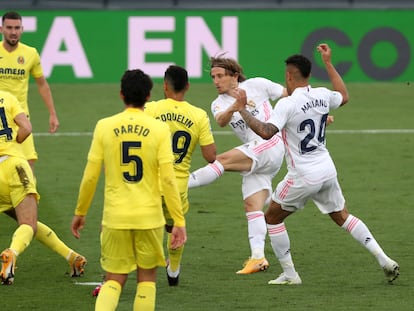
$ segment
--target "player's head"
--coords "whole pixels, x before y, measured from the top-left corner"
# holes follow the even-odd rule
[[[243,70],[240,64],[234,59],[230,58],[226,58],[221,55],[217,57],[210,57],[210,75],[214,83],[219,94],[227,93],[231,89],[237,87],[239,82],[246,80],[246,78],[243,73]]]
[[[8,11],[10,12],[6,12],[2,17],[2,22],[3,24],[6,19],[17,20],[22,21],[22,16],[18,13],[14,11]]]
[[[23,32],[22,19],[21,15],[19,13],[12,11],[5,13],[2,17],[2,21],[1,32],[3,35],[3,39],[6,43],[8,45],[12,47],[17,45],[20,40],[22,32]]]
[[[126,70],[121,79],[121,97],[126,105],[134,107],[144,107],[145,103],[149,99],[150,95],[153,85],[152,79],[140,69]]]
[[[164,77],[164,87],[165,91],[167,89],[172,91],[176,93],[179,93],[187,90],[189,85],[188,75],[187,70],[179,66],[174,65],[170,65],[165,72]]]
[[[289,57],[285,60],[286,66],[285,77],[287,90],[289,95],[293,92],[296,87],[302,86],[306,86],[310,77],[311,73],[312,64],[310,60],[302,55],[296,54]]]

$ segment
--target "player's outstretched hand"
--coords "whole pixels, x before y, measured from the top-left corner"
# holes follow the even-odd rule
[[[75,215],[72,220],[71,229],[73,235],[78,239],[80,238],[80,230],[82,230],[86,221],[85,216],[81,216]]]
[[[172,228],[171,237],[171,247],[172,249],[176,249],[184,245],[187,239],[186,228],[187,227],[179,227],[175,226]]]
[[[321,55],[322,59],[324,62],[325,63],[329,63],[331,60],[331,53],[332,53],[331,49],[328,44],[324,43],[317,45],[317,50]]]
[[[56,133],[60,125],[59,121],[57,117],[58,116],[50,116],[49,121],[49,132],[51,133]]]

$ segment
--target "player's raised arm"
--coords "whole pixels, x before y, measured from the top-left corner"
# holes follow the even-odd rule
[[[252,115],[246,108],[247,103],[247,99],[246,92],[242,89],[238,89],[234,94],[235,98],[236,96],[236,101],[234,105],[241,115],[244,120],[253,131],[264,139],[269,139],[273,137],[278,131],[277,127],[270,123],[266,123],[259,120]]]
[[[347,88],[342,78],[333,65],[331,61],[331,57],[332,51],[328,44],[322,44],[318,45],[317,50],[321,55],[321,57],[325,65],[328,76],[332,84],[333,90],[340,92],[343,98],[341,105],[345,105],[349,100],[349,96]]]

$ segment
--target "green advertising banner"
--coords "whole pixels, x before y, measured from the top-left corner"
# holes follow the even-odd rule
[[[327,41],[334,50],[333,62],[347,82],[394,81],[412,81],[414,72],[413,52],[414,48],[414,10],[270,10],[194,11],[190,10],[170,11],[56,11],[22,11],[24,30],[22,42],[35,46],[40,52],[45,73],[50,82],[117,82],[126,68],[141,68],[156,80],[162,78],[165,68],[172,63],[186,67],[193,82],[209,82],[208,58],[222,53],[238,59],[248,77],[261,76],[278,81],[284,81],[284,60],[292,54],[301,53],[311,58],[314,64],[313,78],[323,81],[327,78],[315,51],[316,44]]]

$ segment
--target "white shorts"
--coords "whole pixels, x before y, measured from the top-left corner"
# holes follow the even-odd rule
[[[274,136],[271,140],[266,140],[258,139],[237,147],[235,148],[242,152],[253,161],[252,166],[250,171],[242,172],[241,175],[243,176],[242,187],[243,200],[257,192],[266,189],[269,191],[269,197],[272,192],[272,180],[279,171],[282,165],[284,157],[284,151],[285,151],[282,139],[278,136]]]
[[[341,211],[345,206],[345,200],[336,176],[317,184],[311,184],[307,183],[301,178],[295,177],[288,173],[282,181],[277,186],[275,191],[272,196],[272,200],[280,204],[283,210],[294,212],[299,209],[303,209],[309,199],[315,203],[321,213],[326,214]]]

